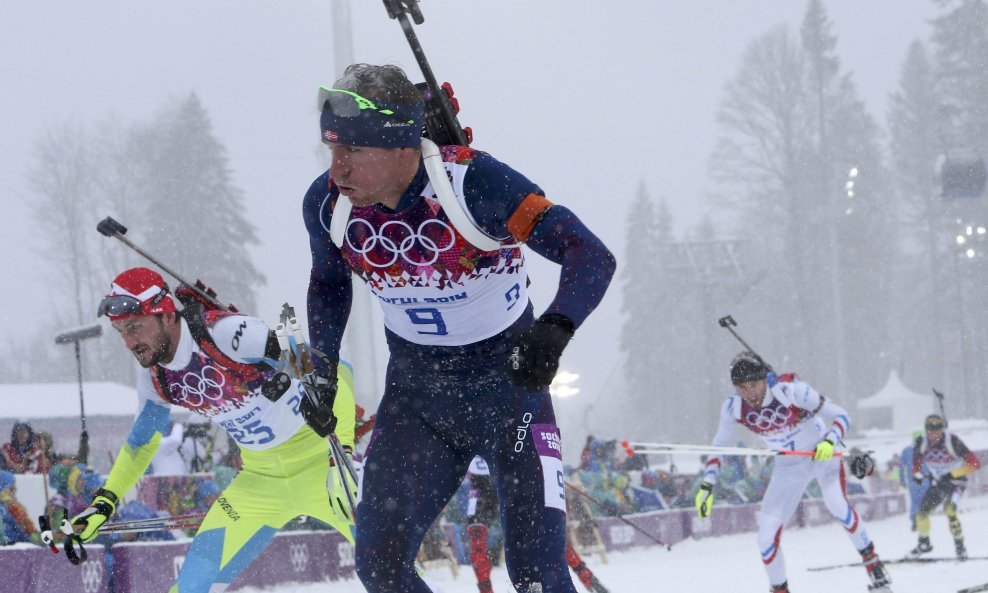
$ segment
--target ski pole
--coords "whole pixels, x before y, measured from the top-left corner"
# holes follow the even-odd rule
[[[621,444],[628,457],[637,454],[672,454],[676,453],[757,456],[814,456],[814,451],[783,450],[737,447],[727,447],[666,443],[653,443],[622,441]],[[833,456],[843,456],[842,452],[835,452]]]
[[[205,299],[216,307],[227,311],[238,312],[236,307],[222,303],[204,289],[199,287],[196,283],[190,283],[125,237],[128,228],[109,216],[97,224],[97,231],[105,236],[115,238],[119,240],[136,252],[163,270],[181,283],[187,286],[201,297]]]
[[[198,527],[204,518],[205,514],[195,514],[172,517],[158,517],[146,519],[113,522],[102,525],[99,529],[99,534],[112,533],[134,533],[154,531],[164,531],[174,529],[186,529]],[[42,540],[51,546],[64,540],[67,536],[78,535],[86,526],[72,524],[65,519],[58,530],[52,530],[46,516],[41,518],[46,519],[42,532]]]
[[[105,524],[101,527],[101,531],[108,529],[115,528],[165,523],[167,522],[178,523],[201,522],[204,518],[206,514],[190,514],[168,517],[156,517],[145,519],[124,520]]]
[[[685,448],[681,449],[651,449],[633,450],[629,456],[638,455],[669,455],[673,454],[696,455],[731,456],[774,457],[780,456],[795,457],[811,457],[815,455],[815,451],[798,451],[738,448],[731,450],[712,450],[704,448]],[[841,457],[845,455],[840,452],[834,452],[832,457]]]
[[[606,513],[628,525],[658,545],[664,546],[671,552],[671,544],[667,544],[658,538],[649,533],[629,520],[620,513],[615,511],[612,511],[607,508],[598,500],[580,488],[569,482],[564,482],[565,487],[592,502]]]
[[[281,362],[286,364],[296,378],[301,381],[305,395],[314,406],[318,405],[315,396],[317,381],[314,364],[312,358],[312,352],[317,352],[308,345],[292,306],[285,302],[275,334],[282,349]],[[354,519],[356,515],[356,496],[349,486],[357,483],[356,473],[343,447],[335,433],[331,432],[328,436],[331,458],[346,497],[348,509],[340,509],[349,512],[349,518]]]
[[[81,349],[80,342],[83,340],[101,336],[103,327],[97,324],[92,326],[82,327],[66,331],[55,336],[55,344],[73,344],[76,362],[79,388],[80,414],[82,433],[87,433],[84,403]]]
[[[193,529],[198,528],[201,524],[201,520],[183,522],[163,522],[129,526],[105,526],[100,529],[100,533],[139,533],[155,531],[167,531],[175,529]]]
[[[737,326],[737,323],[732,316],[728,314],[718,320],[719,325],[727,330],[749,351],[770,371],[773,371],[772,366],[767,363],[752,347],[748,345],[745,341],[733,328]]]

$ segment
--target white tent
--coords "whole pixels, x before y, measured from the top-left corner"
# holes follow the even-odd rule
[[[873,395],[858,401],[857,406],[861,409],[889,408],[892,412],[892,424],[890,428],[894,431],[907,433],[922,428],[926,416],[936,412],[935,398],[932,394],[926,395],[912,391],[906,387],[895,370],[892,370],[884,387]]]

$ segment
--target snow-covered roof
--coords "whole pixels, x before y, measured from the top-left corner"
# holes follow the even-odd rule
[[[0,418],[17,419],[76,417],[80,414],[79,383],[37,383],[35,384],[0,384]],[[137,397],[135,388],[117,383],[109,382],[88,382],[83,384],[85,411],[87,416],[107,415],[118,416],[132,416],[136,413]]]
[[[917,404],[925,406],[931,406],[934,400],[932,393],[928,395],[915,392],[906,387],[894,369],[890,371],[889,377],[884,387],[876,393],[857,402],[858,408],[878,408],[902,405]]]

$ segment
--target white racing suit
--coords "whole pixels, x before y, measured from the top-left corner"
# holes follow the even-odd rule
[[[827,437],[835,443],[835,450],[843,449],[843,438],[850,424],[845,410],[822,396],[808,384],[789,374],[777,378],[769,373],[767,393],[759,408],[750,407],[736,391],[729,396],[721,408],[719,428],[712,442],[713,446],[731,446],[738,424],[759,435],[771,450],[814,451],[818,442]],[[871,542],[857,513],[847,499],[845,468],[839,456],[820,463],[808,456],[779,456],[774,458],[774,466],[758,517],[758,547],[771,584],[776,585],[786,582],[785,562],[780,546],[783,525],[792,517],[810,481],[817,480],[825,505],[833,517],[844,527],[857,550],[864,550]],[[714,456],[709,459],[705,467],[703,481],[712,485],[716,483],[721,465],[721,456]]]

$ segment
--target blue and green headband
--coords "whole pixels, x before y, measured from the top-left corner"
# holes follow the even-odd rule
[[[329,144],[391,148],[418,147],[421,141],[424,104],[395,104],[371,100],[349,91],[322,86],[319,90],[319,106],[322,111],[320,122],[323,142]]]

